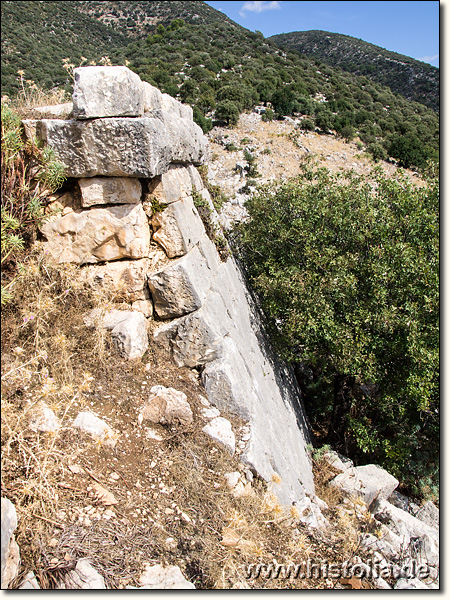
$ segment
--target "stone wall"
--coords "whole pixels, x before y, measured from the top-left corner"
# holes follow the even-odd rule
[[[85,67],[76,69],[72,119],[45,119],[26,123],[26,129],[54,148],[65,167],[67,176],[77,180],[73,191],[54,201],[52,208],[60,208],[42,227],[47,251],[59,262],[83,264],[82,275],[99,285],[122,286],[133,309],[156,321],[152,343],[162,346],[177,365],[200,370],[209,402],[220,409],[237,414],[249,421],[250,432],[242,458],[255,472],[268,481],[282,479],[274,488],[282,502],[288,504],[314,494],[313,476],[306,446],[310,441],[296,382],[289,370],[279,362],[267,346],[259,318],[234,259],[221,260],[214,244],[208,237],[193,200],[193,192],[199,194],[214,208],[195,166],[206,162],[208,155],[208,143],[200,128],[192,121],[192,110],[144,82],[125,67]],[[133,336],[132,326],[126,334]],[[143,343],[141,356],[147,347]]]

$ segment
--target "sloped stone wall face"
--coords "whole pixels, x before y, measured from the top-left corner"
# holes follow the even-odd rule
[[[249,421],[250,433],[242,458],[258,474],[268,481],[282,479],[273,488],[283,503],[289,504],[315,492],[306,444],[310,442],[297,385],[289,370],[272,354],[266,343],[256,310],[249,296],[237,265],[232,257],[223,262],[206,232],[193,200],[193,190],[213,205],[196,168],[208,159],[208,143],[200,128],[192,121],[192,110],[139,79],[125,67],[86,67],[76,69],[72,119],[44,119],[31,124],[38,137],[54,148],[65,166],[67,175],[78,180],[75,194],[54,202],[61,212],[49,218],[42,228],[48,252],[59,262],[71,262],[83,265],[82,276],[100,285],[122,286],[133,309],[159,322],[151,342],[163,347],[177,365],[200,369],[208,400],[217,408],[234,413]]]

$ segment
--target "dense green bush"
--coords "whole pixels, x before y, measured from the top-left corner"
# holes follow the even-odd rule
[[[259,295],[280,352],[297,366],[310,417],[319,430],[328,429],[326,441],[366,462],[376,460],[413,489],[421,478],[429,477],[436,483],[439,458],[439,345],[438,324],[439,316],[438,213],[439,191],[437,178],[431,178],[425,187],[413,187],[400,171],[397,177],[386,177],[379,168],[370,175],[373,184],[351,172],[338,175],[306,166],[303,176],[280,186],[266,186],[246,203],[250,219],[236,230],[236,243],[250,282]]]

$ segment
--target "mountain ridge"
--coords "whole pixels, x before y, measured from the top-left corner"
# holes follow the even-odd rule
[[[70,69],[83,64],[113,64],[126,65],[144,80],[192,107],[195,120],[205,132],[211,129],[214,120],[233,125],[242,113],[262,104],[273,109],[271,118],[303,114],[305,128],[318,130],[325,134],[332,132],[349,140],[357,136],[376,159],[394,157],[404,166],[425,167],[428,160],[438,157],[438,117],[435,111],[418,102],[413,102],[364,76],[355,75],[298,53],[280,48],[260,33],[247,30],[203,2],[92,2],[82,1],[40,2],[2,2],[2,93],[14,97],[23,91],[24,81],[45,88],[71,89]]]
[[[439,69],[413,58],[400,54],[351,36],[319,30],[310,30],[278,34],[268,38],[279,46],[319,60],[335,67],[339,67],[345,71],[358,75],[363,75],[374,81],[389,87],[393,92],[402,94],[406,99],[422,103],[436,111],[439,111]]]

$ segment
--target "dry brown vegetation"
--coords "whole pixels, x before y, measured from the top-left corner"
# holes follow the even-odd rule
[[[358,554],[358,537],[361,530],[371,526],[370,519],[334,508],[338,499],[326,484],[333,475],[321,460],[316,460],[317,493],[330,504],[326,516],[334,525],[325,535],[299,524],[297,512],[281,506],[266,483],[255,478],[241,497],[235,498],[227,486],[223,473],[246,470],[236,454],[233,458],[200,431],[205,423],[199,413],[203,391],[197,371],[175,367],[153,345],[141,361],[127,361],[119,356],[106,333],[86,329],[82,317],[92,307],[120,306],[121,298],[82,283],[75,266],[56,266],[37,249],[21,268],[14,287],[14,299],[2,312],[2,493],[16,505],[19,525],[15,535],[21,551],[22,567],[14,588],[31,569],[44,589],[55,588],[80,557],[86,557],[103,576],[109,588],[137,585],[144,563],[177,564],[198,589],[343,587],[337,580],[245,579],[244,567],[254,563],[299,563],[309,558],[340,563]],[[188,428],[155,426],[163,441],[148,438],[136,419],[148,390],[158,384],[184,391],[194,411],[194,424]],[[71,422],[80,410],[92,410],[120,434],[114,447],[71,429]],[[33,408],[43,400],[63,422],[57,433],[39,433],[33,429]],[[238,439],[243,423],[228,414]]]

